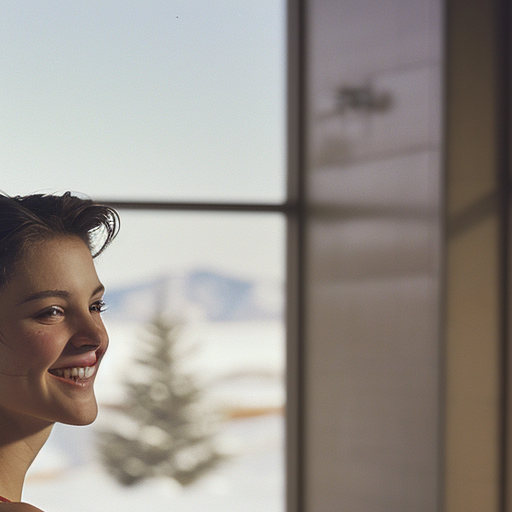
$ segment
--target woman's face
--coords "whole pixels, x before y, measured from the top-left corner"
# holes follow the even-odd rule
[[[7,284],[0,292],[0,418],[20,420],[42,420],[43,424],[57,422],[80,425],[91,423],[97,415],[97,406],[93,390],[93,383],[99,363],[107,348],[108,337],[101,318],[103,287],[99,281],[89,249],[79,237],[62,237],[29,246]]]

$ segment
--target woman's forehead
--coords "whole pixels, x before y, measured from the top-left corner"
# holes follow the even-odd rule
[[[66,290],[70,292],[82,291],[86,292],[90,289],[97,289],[100,284],[91,254],[86,244],[79,237],[63,237],[35,243],[26,247],[15,267],[11,278],[2,292],[10,292],[16,295],[39,292],[45,290]]]

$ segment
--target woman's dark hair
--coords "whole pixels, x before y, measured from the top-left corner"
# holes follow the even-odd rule
[[[60,196],[38,194],[12,197],[0,194],[0,289],[5,285],[23,251],[28,245],[56,238],[68,236],[76,236],[82,239],[88,246],[93,257],[99,255],[110,243],[117,234],[119,227],[119,217],[116,211],[110,207],[98,204],[89,199],[84,199],[74,196],[69,191]]]

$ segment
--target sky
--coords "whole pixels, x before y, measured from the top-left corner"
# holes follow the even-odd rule
[[[224,275],[259,281],[270,280],[278,284],[284,282],[285,264],[285,220],[281,214],[230,213],[146,212],[121,211],[121,229],[117,238],[106,251],[97,258],[96,263],[99,276],[107,289],[126,284],[133,284],[169,273],[179,274],[198,268],[220,272]]]
[[[131,199],[265,200],[278,201],[284,197],[284,127],[285,21],[283,0],[259,0],[255,2],[232,0],[170,0],[51,1],[23,0],[0,3],[0,73],[0,188],[10,194],[71,189],[96,197]]]
[[[283,0],[242,1],[238,0],[77,0],[21,0],[0,2],[0,190],[10,195],[72,190],[97,199],[139,200],[246,201],[279,202],[285,198],[285,8]],[[262,275],[283,278],[284,224],[280,215],[211,216],[188,214],[139,214],[121,211],[123,230],[117,245],[113,245],[103,264],[112,282],[152,274],[151,265],[157,270],[195,265],[227,268],[239,275]]]

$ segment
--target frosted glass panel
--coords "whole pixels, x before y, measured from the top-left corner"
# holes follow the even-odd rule
[[[281,201],[284,196],[284,143],[285,9],[283,0],[217,0],[170,1],[138,0],[96,2],[91,0],[41,2],[34,0],[1,3],[0,8],[0,189],[10,194],[72,190],[97,198],[149,200],[200,200]]]
[[[284,217],[272,214],[121,212],[122,228],[118,239],[97,261],[98,272],[107,289],[105,297],[108,307],[104,315],[111,343],[95,383],[100,412],[97,422],[86,428],[57,425],[27,477],[24,499],[43,509],[58,512],[73,508],[89,510],[91,489],[102,498],[93,504],[96,512],[118,510],[138,512],[142,510],[223,511],[284,512],[284,367],[285,349],[283,315],[284,245]],[[137,361],[150,358],[155,351],[161,351],[149,366]],[[170,364],[162,348],[168,342],[173,359]],[[201,474],[199,461],[208,463]]]
[[[440,493],[438,472],[441,465],[439,428],[441,355],[439,305],[442,300],[442,271],[443,101],[443,2],[436,0],[416,1],[406,0],[312,0],[308,3],[306,52],[309,56],[306,83],[307,138],[305,178],[308,204],[305,250],[305,343],[304,355],[305,464],[303,481],[304,510],[356,512],[365,511],[430,512],[438,509]]]

